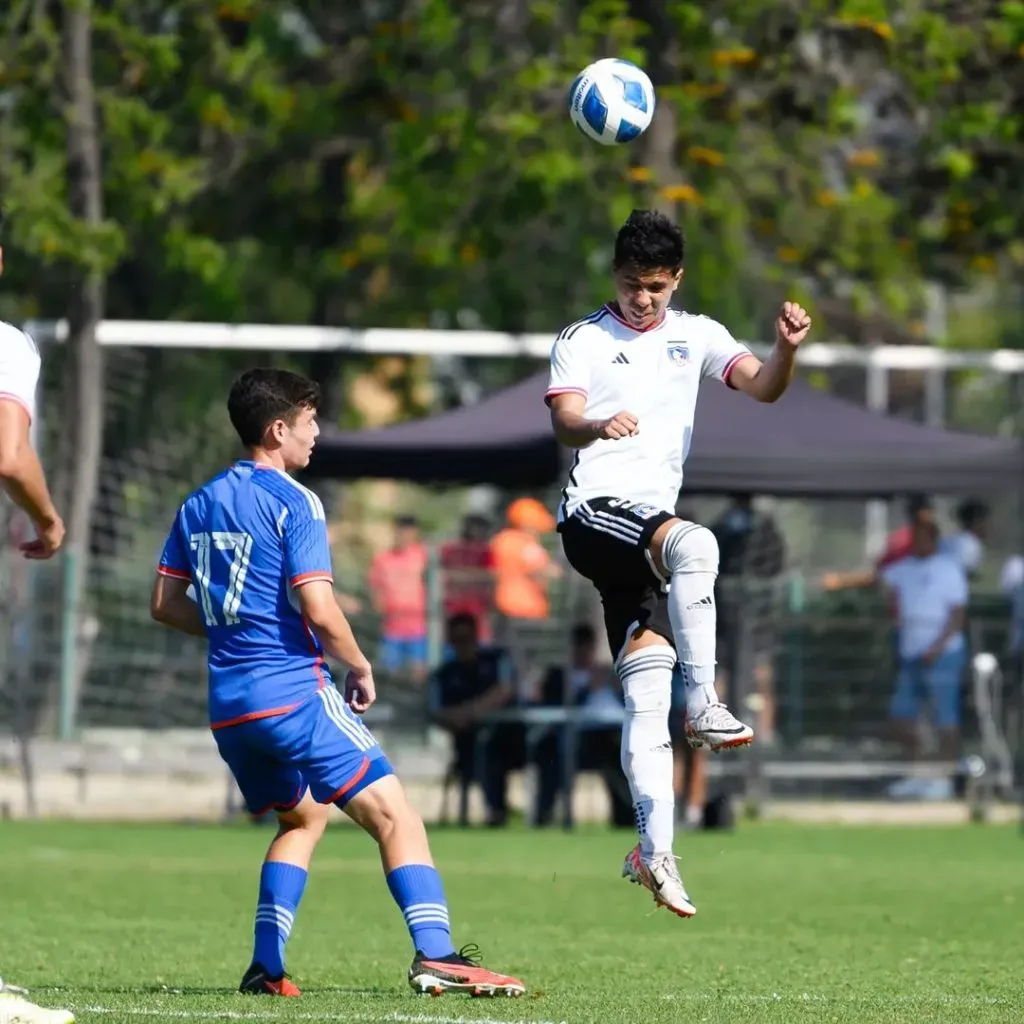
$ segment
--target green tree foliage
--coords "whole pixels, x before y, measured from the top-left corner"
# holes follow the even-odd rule
[[[677,212],[691,236],[687,291],[695,306],[729,317],[738,333],[761,332],[782,291],[795,288],[855,339],[866,317],[880,312],[907,330],[919,319],[924,282],[971,288],[980,274],[1009,279],[1024,258],[1019,237],[1023,201],[1012,175],[1020,160],[1022,4],[792,0],[346,0],[346,4],[265,0],[110,0],[94,18],[95,77],[103,128],[104,219],[93,226],[72,215],[68,200],[59,43],[62,5],[13,0],[2,14],[0,57],[3,199],[11,225],[7,314],[59,316],[66,306],[69,266],[98,267],[108,274],[107,316],[404,325],[475,324],[512,330],[551,329],[603,297],[610,232],[634,202],[659,202]],[[659,89],[660,113],[645,142],[620,151],[594,146],[573,130],[564,112],[566,86],[586,61],[607,53],[632,57],[651,69]]]

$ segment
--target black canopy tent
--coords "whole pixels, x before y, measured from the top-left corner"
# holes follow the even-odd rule
[[[1020,489],[1024,483],[1024,446],[1015,439],[987,437],[934,428],[871,411],[796,381],[778,404],[765,406],[716,383],[703,388],[698,405],[691,448],[685,467],[684,489],[689,493],[749,493],[812,497],[884,497],[912,492],[971,494]],[[546,371],[477,403],[423,419],[355,433],[324,429],[306,474],[312,478],[391,478],[443,483],[489,483],[516,489],[548,485],[560,477],[561,461],[542,396],[548,379]]]

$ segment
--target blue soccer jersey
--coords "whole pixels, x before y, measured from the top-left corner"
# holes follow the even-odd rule
[[[315,580],[332,581],[332,568],[324,509],[318,497],[280,470],[243,460],[217,476],[186,498],[165,543],[158,570],[160,574],[192,581],[209,640],[209,712],[212,729],[287,714],[330,681],[320,643],[301,615],[295,588]]]

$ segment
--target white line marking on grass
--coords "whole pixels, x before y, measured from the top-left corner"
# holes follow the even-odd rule
[[[896,996],[850,995],[833,996],[824,994],[796,993],[749,994],[733,993],[669,993],[661,996],[661,1000],[666,1002],[756,1004],[802,1002],[842,1005],[918,1005],[975,1006],[1018,1005],[1017,1001],[1007,997],[963,996],[939,994]]]
[[[318,1012],[287,1016],[288,1021],[343,1022],[366,1022],[370,1024],[567,1024],[566,1020],[559,1022],[541,1020],[512,1020],[472,1017],[458,1017],[392,1012],[376,1014],[362,1012],[356,1013],[332,1014]],[[118,1008],[99,1006],[86,1006],[79,1009],[84,1014],[129,1016],[156,1019],[248,1021],[278,1021],[278,1015],[232,1011],[197,1011],[164,1009]]]

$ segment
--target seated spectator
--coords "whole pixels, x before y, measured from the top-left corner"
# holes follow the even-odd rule
[[[611,825],[618,827],[631,827],[633,823],[632,800],[619,762],[624,706],[622,692],[611,666],[601,666],[596,663],[597,639],[594,629],[587,623],[574,626],[572,633],[572,664],[566,692],[564,669],[560,666],[550,667],[542,682],[539,703],[549,706],[577,706],[584,710],[577,727],[576,770],[600,772],[604,780],[611,804]],[[541,740],[536,749],[539,782],[535,823],[543,827],[551,824],[555,801],[562,788],[565,729],[555,727]]]
[[[476,620],[471,614],[458,614],[447,621],[447,640],[452,654],[432,675],[429,688],[429,704],[432,721],[452,734],[457,773],[464,782],[478,782],[482,787],[489,826],[501,826],[507,822],[507,778],[510,771],[522,765],[522,726],[502,725],[489,729],[483,742],[478,742],[483,721],[488,713],[509,706],[515,699],[515,674],[512,661],[504,650],[480,646]]]
[[[491,618],[494,602],[494,559],[491,551],[489,534],[490,530],[487,520],[480,515],[469,515],[464,520],[459,538],[444,543],[440,549],[440,564],[443,576],[442,590],[445,618],[449,619],[458,614],[471,614],[477,623],[479,637],[482,643],[490,643],[493,637]]]
[[[899,671],[890,706],[890,716],[910,758],[919,757],[919,723],[924,704],[930,705],[931,715],[939,735],[939,758],[950,762],[958,756],[962,682],[967,659],[964,629],[968,592],[967,577],[958,561],[939,551],[939,528],[932,522],[918,522],[913,529],[911,555],[881,570],[881,579],[893,597],[896,611],[899,652]],[[948,799],[953,793],[952,779],[905,779],[893,785],[889,795],[899,798]]]

